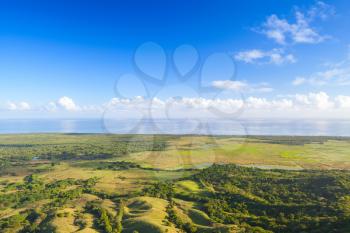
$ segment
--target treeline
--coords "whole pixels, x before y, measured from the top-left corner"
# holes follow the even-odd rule
[[[95,141],[88,141],[87,143],[83,143],[78,140],[74,143],[69,142],[69,143],[60,142],[56,144],[33,144],[30,146],[26,146],[19,144],[0,144],[0,169],[5,158],[9,161],[18,161],[34,159],[57,160],[61,160],[80,159],[84,160],[103,159],[122,156],[130,153],[146,151],[158,151],[165,150],[167,145],[166,141],[160,139],[132,140],[106,140],[104,136],[100,139]]]
[[[273,144],[294,145],[302,145],[315,143],[316,144],[323,144],[328,141],[331,140],[344,141],[342,140],[349,141],[350,141],[350,137],[340,137],[320,136],[247,136],[248,139],[254,139],[258,140],[256,142],[268,143]]]
[[[76,164],[75,166],[79,167],[83,167],[90,168],[98,170],[116,170],[114,171],[122,170],[126,170],[136,168],[142,169],[140,168],[142,167],[138,164],[133,162],[123,161],[107,162],[103,161],[96,163],[98,162],[93,162],[87,161],[89,162],[84,162]]]

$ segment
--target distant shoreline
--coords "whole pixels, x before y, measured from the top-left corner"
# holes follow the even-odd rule
[[[151,133],[135,134],[117,133],[79,133],[45,132],[29,132],[27,133],[0,133],[0,136],[4,136],[9,135],[7,136],[26,135],[30,136],[41,135],[68,135],[66,136],[73,135],[82,136],[86,135],[87,136],[91,135],[104,136],[160,136],[191,137],[229,137],[238,138],[259,139],[265,139],[269,138],[273,139],[280,138],[321,138],[330,140],[345,139],[350,139],[350,136],[345,136],[323,135],[236,135],[214,134],[170,134],[165,133],[161,134]]]

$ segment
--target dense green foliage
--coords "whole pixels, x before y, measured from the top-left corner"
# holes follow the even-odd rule
[[[174,190],[173,185],[171,182],[160,182],[155,184],[154,184],[149,187],[145,188],[143,191],[143,195],[147,195],[150,196],[164,199],[169,200],[171,200],[174,194]]]
[[[129,136],[107,135],[73,134],[71,135],[52,135],[49,137],[45,138],[45,135],[37,135],[37,138],[44,137],[40,140],[31,141],[30,136],[21,136],[21,143],[4,142],[0,142],[0,158],[8,157],[12,159],[12,161],[20,161],[34,159],[67,160],[72,159],[83,159],[88,160],[109,158],[122,156],[132,152],[155,151],[164,150],[166,147],[166,139],[143,136]],[[3,163],[0,161],[0,169]]]
[[[306,233],[337,232],[341,233],[350,232],[350,171],[324,171],[310,170],[296,171],[274,170],[263,170],[255,168],[240,167],[235,165],[214,165],[191,177],[195,181],[211,192],[189,193],[185,195],[175,192],[172,183],[157,183],[144,190],[145,195],[166,199],[170,201],[167,211],[169,221],[186,232],[196,232],[195,228],[188,223],[183,222],[176,214],[172,197],[189,200],[198,203],[211,219],[214,222],[225,224],[234,224],[246,229],[246,232],[255,232]]]
[[[140,165],[132,162],[121,161],[117,161],[115,162],[98,162],[100,163],[92,162],[88,162],[80,163],[76,166],[82,167],[93,168],[99,170],[112,170],[116,171],[121,170],[126,170],[134,168],[139,168],[140,170],[141,166]]]
[[[83,180],[75,180],[71,179],[61,180],[51,183],[45,183],[35,175],[33,174],[24,178],[24,184],[17,184],[9,183],[4,187],[4,191],[10,191],[12,190],[17,192],[11,192],[0,195],[0,210],[8,207],[15,208],[20,208],[28,204],[33,203],[40,200],[48,199],[52,200],[51,205],[54,206],[61,206],[68,200],[74,199],[80,195],[83,191],[83,189],[86,189],[92,186],[96,181],[95,179]],[[66,187],[77,186],[75,189],[66,190]]]
[[[177,228],[182,230],[187,233],[194,233],[198,231],[197,227],[193,224],[189,222],[185,222],[179,217],[174,209],[174,203],[171,199],[169,202],[169,204],[166,209],[167,215],[168,213],[167,220],[170,222],[174,224]]]
[[[215,190],[211,195],[205,198],[205,210],[212,219],[218,222],[229,224],[238,224],[247,223],[252,226],[257,226],[270,231],[283,233],[292,232],[306,232],[310,233],[315,232],[350,232],[349,204],[350,184],[350,173],[346,171],[294,171],[272,170],[264,170],[240,167],[233,165],[215,165],[194,176],[193,179]],[[199,200],[203,201],[203,197],[198,197]]]
[[[9,232],[13,232],[12,230],[16,229],[20,232],[26,233],[33,232],[54,232],[54,227],[49,223],[55,214],[55,210],[65,205],[68,201],[73,200],[81,196],[82,193],[89,191],[92,186],[96,183],[97,179],[79,180],[69,179],[46,183],[36,175],[32,174],[33,175],[26,176],[23,183],[10,183],[6,184],[3,190],[6,193],[0,195],[0,209],[12,208],[17,209],[36,203],[43,200],[49,200],[49,202],[42,206],[41,210],[35,209],[28,209],[7,218],[0,219],[0,232],[6,232],[6,228],[10,230]],[[77,220],[77,224],[83,225],[82,220]]]

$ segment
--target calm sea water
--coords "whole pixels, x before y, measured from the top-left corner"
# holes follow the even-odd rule
[[[202,134],[225,135],[301,135],[350,136],[350,120],[238,120],[233,121],[229,120],[215,120],[200,122],[196,121],[178,120],[157,120],[153,121],[149,120],[144,120],[140,122],[136,120],[104,120],[98,119],[60,120],[0,120],[0,134],[31,133],[108,133],[123,134],[127,133],[154,134]]]

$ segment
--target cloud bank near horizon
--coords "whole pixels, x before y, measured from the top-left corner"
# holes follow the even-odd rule
[[[40,106],[35,106],[26,102],[10,102],[0,108],[2,113],[21,112],[32,113],[28,115],[39,116],[47,116],[47,117],[59,115],[77,117],[89,116],[92,117],[123,118],[166,118],[170,119],[181,118],[277,118],[275,117],[284,118],[350,118],[350,96],[344,95],[339,95],[332,97],[324,92],[312,93],[283,96],[271,99],[261,97],[251,96],[244,98],[213,98],[191,97],[182,97],[162,99],[156,98],[146,98],[139,96],[132,98],[112,98],[109,102],[98,105],[92,105],[86,106],[77,104],[73,99],[66,96],[61,97],[56,101],[52,101]]]

